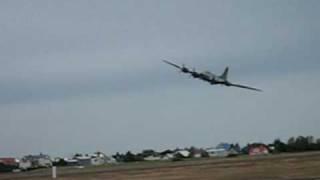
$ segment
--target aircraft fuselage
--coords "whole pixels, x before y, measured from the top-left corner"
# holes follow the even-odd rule
[[[241,88],[250,89],[248,90],[262,91],[262,90],[255,88],[239,84],[232,83],[229,81],[228,80],[228,72],[229,68],[227,66],[224,71],[221,75],[216,75],[208,71],[200,72],[200,73],[195,70],[195,68],[191,69],[188,68],[183,65],[184,66],[180,66],[178,65],[173,63],[166,60],[162,60],[166,63],[180,70],[184,73],[190,74],[193,78],[197,78],[202,80],[208,82],[213,85],[222,84],[220,85],[231,86]]]
[[[222,78],[221,77],[214,74],[208,71],[204,72],[199,74],[199,78],[210,83],[211,84],[220,84],[229,85],[229,82],[226,80]]]

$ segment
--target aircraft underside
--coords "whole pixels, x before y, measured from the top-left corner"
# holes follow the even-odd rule
[[[208,71],[200,73],[195,71],[195,69],[191,70],[184,66],[184,65],[181,67],[171,62],[164,60],[162,60],[166,63],[179,69],[181,72],[186,73],[191,75],[192,77],[197,78],[210,83],[211,85],[215,85],[219,84],[227,86],[231,86],[241,88],[257,91],[262,91],[262,90],[255,88],[239,84],[235,84],[230,82],[227,80],[229,68],[227,66],[222,74],[223,75],[218,76]]]

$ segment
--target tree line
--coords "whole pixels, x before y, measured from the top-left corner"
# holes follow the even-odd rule
[[[300,136],[296,137],[290,137],[286,143],[281,141],[280,139],[275,139],[273,145],[276,152],[294,152],[313,151],[320,150],[320,138],[319,138],[315,140],[313,136]]]

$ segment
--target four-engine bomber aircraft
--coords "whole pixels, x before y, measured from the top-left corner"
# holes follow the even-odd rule
[[[202,72],[200,73],[195,71],[195,69],[193,69],[191,70],[184,66],[185,65],[179,66],[166,60],[162,60],[166,63],[177,68],[182,72],[191,74],[192,77],[201,79],[202,80],[209,82],[211,85],[215,85],[219,84],[227,86],[232,86],[241,88],[250,89],[248,90],[262,91],[262,90],[255,88],[243,85],[237,84],[232,83],[228,81],[228,72],[229,68],[227,66],[225,69],[222,75],[219,76],[212,73],[208,71]]]

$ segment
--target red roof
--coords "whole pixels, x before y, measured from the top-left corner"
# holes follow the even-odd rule
[[[14,158],[0,158],[0,163],[7,165],[16,165],[17,163],[16,159]]]
[[[251,147],[249,149],[249,155],[257,155],[268,154],[269,152],[268,148],[266,146],[260,145],[261,146]]]

